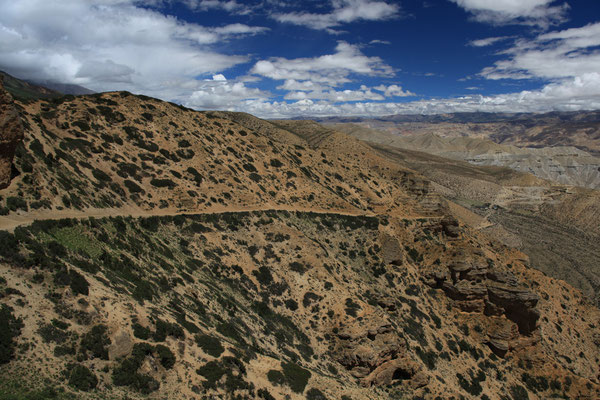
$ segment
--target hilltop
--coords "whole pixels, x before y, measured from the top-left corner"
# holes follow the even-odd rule
[[[311,121],[267,121],[242,113],[197,111],[124,91],[13,103],[22,121],[24,138],[16,147],[10,185],[1,191],[0,241],[1,339],[0,394],[63,398],[239,398],[285,399],[494,398],[518,399],[556,396],[593,399],[599,396],[599,310],[578,290],[533,268],[527,255],[472,227],[457,204],[447,199],[434,180],[414,170],[414,165],[364,142]],[[497,175],[510,182],[524,181],[522,175],[503,169]]]

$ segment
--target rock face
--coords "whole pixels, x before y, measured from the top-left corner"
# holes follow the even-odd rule
[[[425,282],[433,287],[440,288],[454,301],[456,306],[465,312],[482,313],[489,317],[488,336],[488,346],[498,354],[503,355],[510,350],[521,348],[534,344],[539,340],[538,322],[540,314],[536,307],[539,299],[537,295],[518,284],[517,278],[509,271],[503,271],[490,264],[483,259],[472,255],[457,254],[455,260],[447,265],[440,265],[436,266],[425,273]]]
[[[413,388],[422,387],[428,383],[428,376],[423,372],[418,364],[411,359],[407,352],[407,344],[392,327],[389,322],[371,315],[367,320],[357,321],[352,325],[339,328],[336,336],[337,344],[335,353],[338,361],[342,365],[366,387],[375,386],[387,386],[404,381]]]
[[[2,82],[2,78],[0,75],[0,189],[6,188],[10,184],[11,176],[12,161],[14,156],[16,147],[23,139],[23,127],[19,116],[17,110],[14,105],[12,96],[5,90]]]

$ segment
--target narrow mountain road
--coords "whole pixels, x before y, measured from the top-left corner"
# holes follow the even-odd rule
[[[118,217],[140,217],[213,214],[237,213],[259,211],[277,211],[300,212],[322,214],[334,214],[346,216],[362,216],[371,217],[380,215],[376,213],[360,211],[316,209],[307,209],[282,205],[268,206],[261,206],[237,207],[217,207],[201,210],[185,210],[163,209],[147,210],[136,208],[107,208],[101,209],[91,208],[79,211],[77,210],[44,210],[4,216],[0,216],[0,230],[3,230],[12,232],[17,227],[30,224],[37,220],[53,220],[70,218],[81,219],[85,219],[91,217],[97,218]],[[413,215],[415,216],[402,216],[406,219],[439,219],[439,216],[431,217],[433,216]]]
[[[258,211],[268,211],[311,212],[319,214],[335,214],[349,216],[376,216],[376,213],[367,213],[358,211],[354,212],[333,210],[309,209],[282,206],[264,207],[256,206],[258,207],[233,208],[225,207],[213,208],[201,210],[182,210],[164,209],[148,210],[133,208],[127,208],[115,209],[111,208],[99,209],[92,208],[79,211],[77,210],[49,210],[37,211],[20,214],[13,214],[6,216],[0,216],[0,230],[14,231],[16,227],[30,224],[37,220],[51,220],[71,218],[80,219],[85,219],[91,217],[97,218],[114,217],[142,217],[187,215],[208,214],[223,214],[232,212],[236,213]]]

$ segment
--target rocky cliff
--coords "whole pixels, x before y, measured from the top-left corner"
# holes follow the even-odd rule
[[[12,168],[12,163],[16,147],[23,139],[23,128],[17,110],[14,105],[12,96],[4,89],[2,76],[0,76],[0,189],[6,188],[10,184]]]

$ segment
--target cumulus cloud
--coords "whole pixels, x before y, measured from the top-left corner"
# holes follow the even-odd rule
[[[487,0],[450,0],[472,14],[477,21],[498,25],[513,24],[535,25],[546,28],[551,25],[560,23],[566,21],[566,13],[569,8],[568,3],[552,6],[555,0],[495,0],[491,1]]]
[[[335,53],[311,58],[299,58],[295,59],[277,58],[258,61],[251,69],[250,73],[277,80],[300,81],[309,81],[328,85],[333,87],[350,82],[349,75],[356,74],[371,76],[392,76],[394,72],[390,66],[384,63],[380,57],[369,57],[363,54],[357,46],[344,42],[338,42]]]
[[[318,100],[304,99],[293,102],[280,102],[261,99],[242,101],[239,109],[264,118],[282,118],[298,116],[369,116],[374,117],[397,114],[434,114],[458,112],[538,112],[591,110],[600,108],[600,74],[597,73],[571,79],[565,82],[549,84],[539,90],[511,93],[492,96],[472,95],[453,98],[435,99],[429,99],[407,102],[361,102],[336,104],[326,100]]]
[[[373,21],[384,20],[397,17],[400,9],[398,5],[386,1],[368,0],[331,0],[331,12],[324,14],[302,12],[280,13],[271,14],[273,18],[280,22],[289,23],[319,30],[328,30],[331,32],[336,32],[331,29],[347,23],[363,20]]]
[[[244,82],[237,81],[233,82],[229,82],[223,74],[218,74],[213,76],[212,80],[205,80],[197,84],[194,90],[183,103],[187,107],[199,109],[218,109],[235,110],[239,105],[241,101],[247,101],[257,99],[266,99],[271,95],[256,88],[248,88]]]
[[[240,36],[262,33],[265,28],[236,24],[218,27],[206,27],[182,21],[147,8],[140,7],[136,0],[19,0],[0,4],[0,68],[26,79],[50,80],[83,85],[97,91],[124,89],[168,99],[176,98],[195,84],[195,77],[218,72],[248,60],[246,56],[222,54],[211,49],[211,45]]]
[[[363,85],[359,88],[361,89],[353,90],[349,89],[341,90],[328,89],[324,90],[319,89],[308,92],[300,91],[290,92],[283,97],[287,100],[302,100],[306,99],[317,100],[326,100],[334,103],[347,102],[371,100],[371,101],[378,100],[384,100],[384,97],[380,94],[374,92],[369,88]]]
[[[558,79],[573,78],[600,71],[600,52],[598,48],[600,44],[600,22],[579,28],[574,28],[566,30],[546,33],[538,36],[532,40],[520,40],[511,48],[503,52],[508,58],[496,62],[493,66],[485,68],[480,75],[488,79],[527,79],[531,78]]]
[[[386,87],[385,85],[380,85],[374,88],[374,89],[379,91],[384,92],[385,97],[402,97],[415,96],[415,94],[409,91],[404,90],[399,86],[394,84]]]

